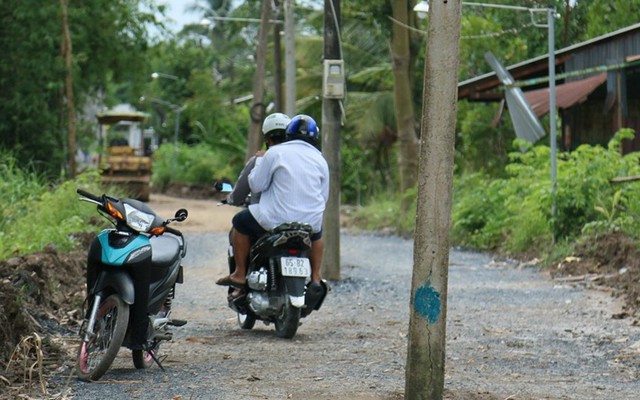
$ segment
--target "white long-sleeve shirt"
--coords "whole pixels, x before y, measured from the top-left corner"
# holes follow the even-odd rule
[[[252,193],[261,193],[260,202],[249,206],[249,210],[258,223],[266,230],[270,230],[285,222],[301,222],[310,224],[314,232],[321,231],[323,215],[329,194],[329,175],[328,166],[320,151],[311,145],[301,140],[292,140],[270,148],[263,157],[257,157],[255,166],[249,175],[249,183]]]

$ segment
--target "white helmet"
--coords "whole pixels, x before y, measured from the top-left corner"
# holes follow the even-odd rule
[[[291,119],[285,114],[281,113],[273,113],[266,117],[263,123],[262,128],[262,132],[265,137],[284,136],[286,128],[289,123]]]

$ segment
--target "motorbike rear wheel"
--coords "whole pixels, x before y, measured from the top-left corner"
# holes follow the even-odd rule
[[[238,311],[237,316],[238,322],[240,327],[243,329],[249,330],[253,328],[255,324],[256,320],[256,318],[247,314],[239,313]]]
[[[112,294],[103,300],[99,306],[96,316],[96,320],[94,328],[94,334],[89,341],[82,340],[78,350],[76,368],[76,372],[79,378],[86,381],[97,380],[108,370],[116,356],[123,342],[127,328],[129,317],[129,305],[124,302],[118,294]]]
[[[301,309],[293,306],[288,299],[284,306],[281,314],[276,318],[275,323],[276,336],[283,338],[289,339],[294,337],[296,333],[298,328],[301,315]]]

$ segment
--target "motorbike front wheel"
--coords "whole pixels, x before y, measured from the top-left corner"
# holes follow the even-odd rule
[[[301,309],[293,306],[288,299],[284,306],[281,314],[276,318],[275,323],[276,336],[283,338],[289,339],[294,337],[296,333],[298,328],[301,315]]]
[[[83,336],[78,352],[76,367],[76,371],[79,378],[86,381],[97,380],[107,371],[115,358],[123,342],[127,328],[129,317],[129,305],[124,302],[118,294],[112,294],[102,301],[99,306],[96,314],[96,318],[93,335],[87,342]]]

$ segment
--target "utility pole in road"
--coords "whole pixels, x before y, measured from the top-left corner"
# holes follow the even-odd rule
[[[414,247],[414,257],[405,387],[405,400],[442,400],[444,390],[444,380],[448,266],[450,246],[451,204],[452,198],[459,53],[461,1],[431,1],[430,6],[425,60],[421,142],[419,164],[417,214]]]
[[[327,60],[335,61],[334,68],[340,75],[344,76],[340,43],[340,0],[325,0],[324,7],[324,57],[325,67],[323,89],[321,137],[322,143],[322,151],[328,163],[330,175],[330,195],[324,215],[323,230],[324,244],[325,242],[322,272],[327,279],[334,280],[340,280],[340,140],[341,102],[344,95],[344,82],[340,87],[340,79],[336,79],[337,85],[327,85],[327,79],[330,71],[327,66]]]

